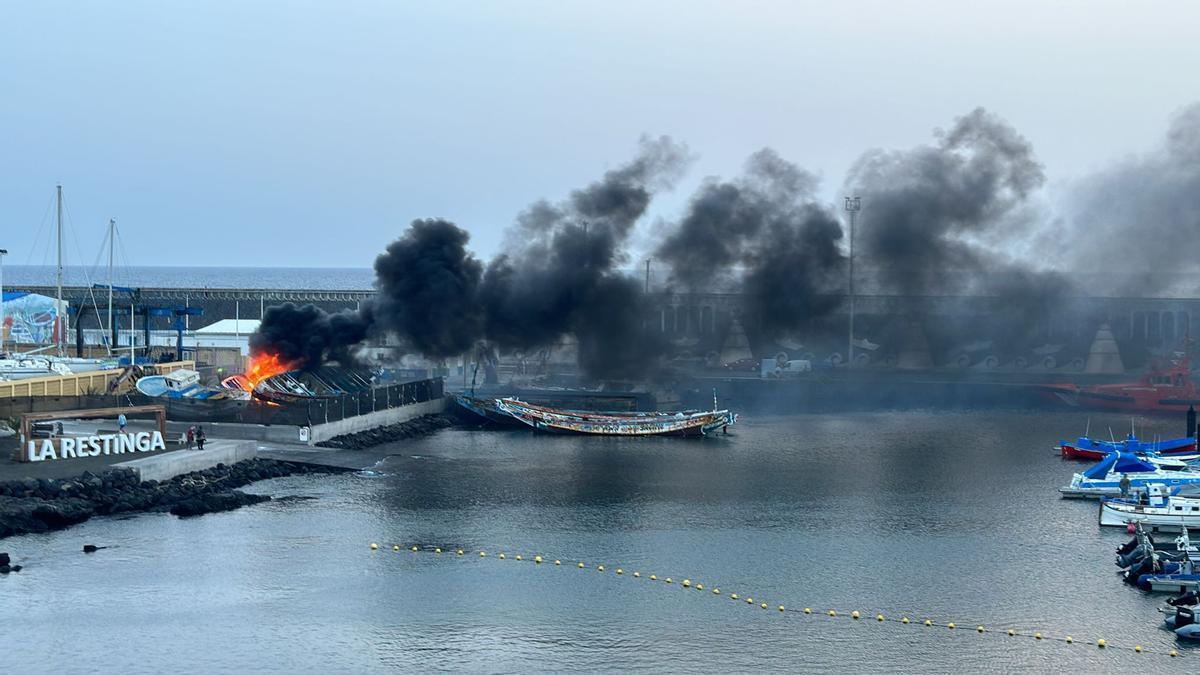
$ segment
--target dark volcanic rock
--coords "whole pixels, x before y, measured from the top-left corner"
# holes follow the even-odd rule
[[[64,528],[97,515],[149,511],[166,511],[183,516],[230,510],[243,506],[269,500],[267,496],[242,493],[235,489],[260,479],[300,473],[335,473],[345,469],[319,467],[266,459],[252,459],[228,466],[224,465],[176,477],[168,481],[138,481],[136,473],[128,469],[112,469],[98,476],[88,471],[76,478],[63,480],[28,479],[0,484],[0,538],[18,534],[45,532]]]
[[[456,419],[447,415],[436,414],[422,416],[402,423],[376,428],[361,432],[339,436],[316,444],[321,447],[356,450],[369,448],[385,443],[426,435],[456,424]]]

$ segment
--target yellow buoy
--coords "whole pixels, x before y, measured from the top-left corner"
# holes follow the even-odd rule
[[[1035,632],[1034,636],[1035,640],[1041,640],[1043,635],[1039,632]]]
[[[440,548],[435,548],[435,553],[438,554],[442,553],[442,549]]]
[[[498,557],[503,560],[504,559],[506,559],[506,555],[504,553],[500,553]]]
[[[1140,653],[1142,652],[1142,649],[1141,645],[1134,645],[1136,646],[1134,648],[1135,652]]]
[[[585,564],[583,562],[579,562],[577,566],[577,567],[581,569],[585,568]]]
[[[983,625],[979,625],[977,628],[977,632],[981,633],[985,632],[985,630]]]
[[[636,578],[640,578],[640,572],[636,571],[632,575]]]
[[[515,560],[520,561],[522,561],[522,557],[519,553],[515,556]]]
[[[680,583],[683,587],[687,588],[691,586],[691,583],[689,579],[685,579]]]
[[[486,554],[484,551],[480,551],[479,555],[481,558],[486,556]]]
[[[783,605],[779,605],[778,607],[778,611],[783,612],[785,611],[785,606]]]
[[[713,594],[720,595],[721,593],[720,589],[718,588],[714,588],[712,591]]]
[[[761,609],[767,609],[768,607],[767,603],[761,603],[760,605]]]
[[[698,583],[695,587],[698,590],[704,590],[704,589],[703,585]]]
[[[828,615],[831,617],[836,617],[836,611],[831,609],[831,610],[828,611]]]
[[[851,618],[856,620],[860,618],[860,614],[858,610],[855,610],[851,612]]]
[[[1174,649],[1173,649],[1169,651],[1169,656],[1172,657],[1176,657],[1178,652]]]
[[[534,561],[536,564],[540,564],[543,562],[543,558],[539,555],[535,556]]]
[[[556,559],[554,562],[554,563],[556,566],[560,566],[561,564],[561,560]]]
[[[731,593],[729,597],[732,599],[730,600],[737,600],[739,597],[737,593]]]
[[[955,623],[951,622],[949,623],[948,623],[947,627],[952,630],[956,628]]]
[[[393,551],[397,551],[398,552],[400,550],[398,545],[393,545]]]
[[[597,568],[597,569],[599,572],[603,572],[605,569],[603,565],[599,565]]]
[[[1069,635],[1065,636],[1065,641],[1068,645],[1069,644],[1073,643],[1073,637]]]
[[[664,581],[666,582],[664,583],[670,584],[672,583],[672,579],[671,577],[667,577]]]
[[[456,554],[460,556],[464,554],[464,550],[462,549],[458,549],[456,552]]]
[[[903,624],[907,624],[910,622],[909,621],[908,617],[904,616],[903,618],[902,616],[901,623]]]
[[[416,551],[417,553],[419,549],[418,546],[414,545],[410,547],[410,550],[415,553]]]
[[[619,575],[623,575],[623,569],[619,568],[616,570],[616,574]]]
[[[1015,631],[1012,629],[1008,629],[1007,631],[1007,635],[1009,636],[1013,636],[1015,635]]]
[[[924,624],[926,627],[930,627],[933,625],[932,621],[927,619],[928,620],[925,620]]]
[[[1103,639],[1099,639],[1097,642],[1097,647],[1102,648],[1106,647],[1106,641]]]
[[[377,550],[378,547],[376,543],[371,543],[370,545],[370,549],[373,550]]]
[[[651,581],[657,581],[657,577],[655,574],[651,574],[649,578],[650,578]]]
[[[885,619],[884,614],[883,616],[881,613],[876,615],[876,620],[880,622],[884,621]]]
[[[806,607],[803,609],[803,613],[806,614],[811,614],[812,612],[811,608]]]

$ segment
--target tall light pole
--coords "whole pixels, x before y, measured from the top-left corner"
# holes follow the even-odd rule
[[[854,277],[854,239],[856,216],[861,207],[861,201],[859,196],[845,198],[845,209],[849,217],[849,255],[848,274],[849,316],[847,361],[847,367],[852,366],[854,361],[854,330],[855,308]]]
[[[6,249],[0,249],[0,352],[3,352],[4,336],[3,328],[6,316],[4,308],[3,291],[3,259],[8,253]]]

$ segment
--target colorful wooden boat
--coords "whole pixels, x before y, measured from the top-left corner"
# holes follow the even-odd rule
[[[496,399],[496,408],[522,423],[539,431],[596,435],[635,436],[704,436],[735,423],[738,416],[727,410],[663,412],[598,413],[557,409],[523,402],[512,398]]]

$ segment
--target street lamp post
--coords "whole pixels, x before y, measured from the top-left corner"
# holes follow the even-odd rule
[[[6,316],[5,312],[3,296],[3,262],[4,258],[8,253],[6,249],[0,249],[0,352],[3,352],[4,338],[3,328]]]
[[[845,198],[845,209],[849,217],[849,245],[848,278],[849,314],[847,362],[848,367],[852,366],[854,361],[854,330],[855,308],[854,277],[854,239],[856,216],[861,207],[861,201],[859,196]]]

